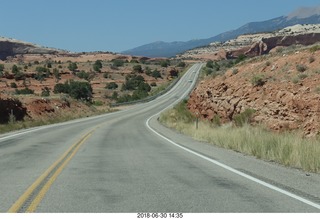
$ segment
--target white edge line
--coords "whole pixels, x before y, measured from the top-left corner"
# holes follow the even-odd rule
[[[181,101],[188,92],[188,90],[184,95],[172,104],[167,107],[156,114],[153,115],[147,119],[146,124],[147,128],[157,135],[175,146],[201,158],[210,162],[229,171],[241,176],[254,182],[264,186],[268,188],[283,194],[299,201],[311,206],[320,210],[320,205],[316,203],[310,201],[306,199],[289,192],[278,187],[272,185],[256,178],[244,173],[226,165],[206,156],[203,155],[189,149],[171,140],[154,130],[149,124],[151,119],[157,116],[168,108],[180,101]]]
[[[1,134],[5,136],[2,137],[0,135],[0,142],[15,137],[24,135],[30,133],[38,131],[47,129],[61,126],[74,124],[89,121],[89,120],[100,119],[98,118],[113,116],[113,115],[125,112],[129,110],[135,109],[135,108],[139,106],[134,106],[127,109],[122,110],[118,111],[105,113],[103,114],[90,117],[86,117],[75,119],[74,119],[60,123],[57,123],[40,126],[28,128],[29,129],[23,129],[7,133],[6,133]]]

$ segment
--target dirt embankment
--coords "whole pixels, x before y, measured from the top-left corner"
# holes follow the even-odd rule
[[[305,136],[314,136],[320,134],[320,51],[312,52],[308,49],[289,54],[281,54],[264,56],[258,57],[253,60],[242,63],[229,70],[225,75],[202,81],[192,93],[188,105],[189,109],[194,113],[198,113],[201,118],[212,120],[217,116],[220,118],[221,122],[226,123],[232,121],[236,115],[242,112],[246,109],[252,109],[256,110],[252,122],[254,124],[264,124],[270,129],[275,131],[296,130],[302,130]]]
[[[25,96],[25,95],[13,98],[9,96],[4,95],[0,95],[0,114],[1,112],[0,124],[5,124],[11,121],[13,115],[14,117],[14,121],[61,121],[93,115],[99,112],[96,107],[91,107],[82,102],[73,99],[62,95],[59,97],[52,98],[47,97]]]

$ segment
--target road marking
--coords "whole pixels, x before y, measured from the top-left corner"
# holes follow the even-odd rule
[[[64,122],[60,123],[56,123],[47,125],[39,126],[18,131],[10,134],[11,133],[5,133],[1,135],[5,135],[2,137],[0,135],[0,142],[5,140],[24,135],[38,131],[39,131],[51,128],[59,127],[61,126],[75,124],[101,118],[113,116],[117,114],[119,114],[133,109],[135,108],[131,108],[123,110],[112,112],[111,112],[104,114],[86,118],[81,118]]]
[[[208,161],[214,164],[227,170],[243,177],[259,184],[283,194],[299,201],[316,208],[320,210],[320,205],[304,198],[296,195],[280,188],[272,185],[256,178],[244,173],[226,165],[206,156],[205,156],[187,148],[169,139],[156,131],[152,128],[150,127],[149,123],[152,118],[159,114],[155,114],[146,121],[146,126],[154,133],[177,147],[178,147],[190,153]]]
[[[87,118],[82,118],[74,120],[68,121],[61,123],[59,123],[47,125],[36,127],[31,128],[27,129],[24,131],[18,131],[17,133],[13,133],[8,135],[4,134],[6,136],[1,137],[0,135],[0,142],[15,137],[27,134],[38,131],[56,127],[72,124],[74,124],[99,118],[112,116],[116,114],[122,113],[128,111],[134,110],[135,108],[139,108],[137,107],[139,106],[127,109],[114,112],[112,112],[105,114],[91,117]],[[168,95],[172,92],[173,92],[173,89],[171,89],[163,95],[160,97],[164,97]],[[194,71],[193,68],[198,68],[193,66],[196,66],[194,65],[190,67],[188,71]],[[180,79],[177,84],[176,86],[180,84],[182,80]],[[151,103],[154,101],[151,101],[146,104]]]
[[[74,144],[53,164],[34,182],[16,202],[12,205],[8,211],[8,213],[27,212],[34,212],[41,201],[51,186],[58,176],[69,162],[74,156],[77,152],[81,146],[92,134],[96,128],[95,129],[84,135],[79,141]]]
[[[34,212],[52,185],[68,163],[75,155],[83,143],[91,136],[94,131],[106,122],[104,122],[97,126],[91,131],[84,135],[78,142],[73,145],[53,164],[26,190],[24,194],[20,196],[18,200],[12,205],[8,211],[8,213],[25,212]],[[82,120],[71,121],[59,124],[55,124],[47,126],[31,129],[19,133],[15,133],[8,136],[0,137],[0,141],[37,131],[45,129],[68,124],[72,124],[88,120],[86,119],[80,119]],[[89,119],[94,119],[98,118],[107,117],[115,114],[122,113],[127,110],[112,113],[91,118]],[[172,93],[172,90],[168,91]],[[181,83],[181,80],[178,82]]]
[[[163,135],[159,133],[150,126],[150,120],[159,115],[164,111],[169,108],[176,104],[184,98],[188,92],[188,89],[179,99],[164,109],[157,113],[147,119],[146,124],[147,128],[157,135],[175,146],[188,152],[199,157],[227,170],[243,177],[261,185],[290,197],[304,203],[308,205],[316,208],[320,210],[320,205],[314,202],[308,200],[302,197],[296,195],[280,188],[265,182],[249,175],[235,169],[217,161],[213,159],[198,153],[183,146],[169,139]]]

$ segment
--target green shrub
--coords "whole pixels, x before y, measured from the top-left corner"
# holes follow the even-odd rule
[[[135,72],[142,73],[143,72],[142,67],[141,65],[137,65],[133,66],[133,71]]]
[[[162,67],[166,67],[170,66],[170,61],[168,60],[161,60],[160,65]]]
[[[268,66],[272,65],[271,64],[271,62],[270,61],[266,61],[265,65]]]
[[[118,86],[115,82],[111,82],[106,85],[106,89],[110,89],[111,90],[119,88],[118,87]]]
[[[78,68],[77,63],[73,62],[71,62],[70,64],[69,62],[68,68],[70,71],[75,72]]]
[[[149,93],[147,92],[151,91],[151,88],[149,84],[144,82],[141,82],[136,88],[133,92],[132,95],[126,94],[117,98],[117,102],[120,103],[133,101],[142,99],[148,97]],[[124,87],[127,85],[123,84],[123,88]],[[114,96],[113,99],[116,99]]]
[[[162,78],[161,73],[156,69],[152,72],[151,76],[155,78]]]
[[[207,61],[206,66],[207,69],[215,69],[217,71],[221,70],[220,69],[220,65],[216,62],[214,62],[210,60],[211,61]],[[212,70],[211,72],[208,74],[211,74]],[[211,70],[206,70],[209,71]]]
[[[103,104],[103,102],[99,100],[95,101],[93,101],[93,105],[96,106],[102,106]]]
[[[212,70],[214,66],[213,61],[209,60],[211,61],[207,61],[206,66],[206,68],[211,68]]]
[[[296,84],[300,82],[300,81],[299,77],[294,77],[292,80],[293,83]]]
[[[0,64],[0,72],[3,72],[5,68],[3,64]]]
[[[77,74],[78,77],[82,79],[89,80],[90,74],[82,70],[83,71],[81,71],[78,73]]]
[[[182,68],[186,67],[186,63],[184,62],[179,62],[177,65],[177,67],[184,67]]]
[[[20,70],[19,70],[18,66],[14,64],[12,67],[12,70],[11,70],[13,74],[15,74],[19,73]]]
[[[90,83],[86,82],[72,81],[72,79],[69,83],[70,88],[69,93],[70,96],[75,99],[79,99],[84,100],[91,101],[92,95],[92,91],[93,91],[91,86]]]
[[[103,76],[104,78],[108,78],[109,77],[109,73],[104,73]]]
[[[252,85],[257,86],[262,86],[266,83],[265,76],[263,75],[261,75],[257,74],[259,75],[254,75],[251,80]]]
[[[16,99],[1,99],[0,97],[0,124],[6,124],[13,120],[18,121],[23,120],[24,118],[27,114],[27,108],[23,106],[20,100]]]
[[[236,58],[235,63],[236,64],[237,64],[243,61],[247,58],[247,56],[243,54],[241,54]]]
[[[50,91],[48,87],[46,87],[42,89],[41,97],[42,95],[42,97],[46,97],[50,96]]]
[[[111,99],[116,100],[118,99],[118,92],[114,91],[111,97]]]
[[[123,60],[119,59],[115,59],[113,60],[112,60],[114,68],[115,67],[119,67],[123,66],[125,62]]]
[[[232,70],[232,74],[234,74],[234,75],[238,73],[240,71],[236,68]]]
[[[134,90],[138,89],[138,86],[145,81],[144,78],[140,75],[128,75],[127,77],[126,75],[126,80],[124,84],[122,86],[122,90]]]
[[[297,63],[296,68],[299,72],[305,72],[307,70],[307,66],[302,64],[298,64]]]
[[[132,95],[131,97],[131,101],[138,100],[145,98],[148,96],[148,92],[144,90],[135,90]]]
[[[211,68],[207,68],[207,66],[204,70],[206,75],[207,75],[207,76],[212,74],[213,73],[213,69]]]
[[[68,94],[69,92],[69,85],[67,82],[63,84],[61,83],[57,83],[54,87],[54,93],[63,93]]]
[[[41,66],[37,66],[36,68],[36,72],[40,73],[47,72],[48,72],[48,69],[44,67]]]
[[[314,45],[316,46],[312,46],[310,49],[310,52],[317,52],[315,51],[320,50],[320,45]]]
[[[308,77],[308,75],[306,74],[298,74],[299,79],[304,79]]]
[[[96,60],[94,64],[93,65],[93,70],[97,72],[101,72],[102,66],[103,68],[102,61],[100,60]]]
[[[139,61],[135,59],[133,59],[129,62],[132,63],[139,63]]]
[[[56,68],[53,69],[53,74],[57,81],[60,80],[60,74],[58,69]]]
[[[145,73],[149,76],[153,75],[152,74],[152,73],[151,69],[147,66],[145,69]]]
[[[60,83],[56,84],[54,88],[54,93],[62,93],[69,94],[72,98],[76,99],[81,100],[91,101],[92,95],[92,88],[89,82],[83,82],[70,80],[70,81],[65,82],[64,84]]]
[[[221,121],[219,116],[217,115],[215,115],[212,120],[212,123],[216,126],[221,126]]]
[[[16,81],[23,80],[26,78],[25,74],[24,73],[19,71],[20,72],[15,73],[14,77]]]
[[[309,63],[313,63],[315,60],[314,56],[310,56],[312,57],[309,57]]]
[[[15,90],[16,94],[21,95],[34,94],[34,90],[32,90],[28,88],[26,88],[19,90],[17,89]]]
[[[150,92],[151,90],[151,88],[149,84],[145,82],[143,82],[139,84],[138,89],[138,90],[143,91]]]
[[[239,114],[234,116],[233,119],[234,122],[236,126],[241,127],[245,124],[247,123],[251,123],[249,122],[251,121],[253,114],[257,111],[253,109],[248,108],[250,109],[247,109],[243,112]]]
[[[11,88],[17,88],[17,84],[15,82],[11,82],[10,85]]]
[[[183,100],[174,107],[174,109],[177,113],[176,112],[175,116],[178,121],[182,121],[186,123],[191,123],[195,121],[196,117],[188,110],[187,105],[187,100]]]

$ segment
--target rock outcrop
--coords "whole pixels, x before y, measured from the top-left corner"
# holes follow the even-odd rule
[[[274,131],[301,130],[305,136],[313,136],[320,133],[320,75],[319,60],[320,50],[313,54],[308,50],[304,50],[291,55],[281,56],[274,55],[268,59],[263,59],[236,66],[237,71],[229,70],[225,75],[209,80],[202,81],[192,93],[188,103],[188,108],[195,114],[199,114],[203,119],[214,120],[217,115],[222,123],[232,122],[235,116],[247,109],[254,109],[256,112],[252,120],[252,124],[262,124]],[[297,69],[298,64],[306,66],[307,70],[302,73]],[[260,78],[264,83],[255,83],[256,78]]]
[[[0,60],[4,60],[8,57],[12,57],[16,55],[23,54],[55,54],[62,51],[55,49],[42,47],[37,45],[20,41],[17,40],[0,37]]]
[[[275,32],[271,33],[264,33],[250,34],[242,35],[234,39],[224,42],[216,42],[212,43],[208,46],[190,50],[186,52],[179,57],[183,58],[220,60],[223,59],[232,59],[244,54],[249,57],[259,56],[260,55],[267,54],[273,49],[277,47],[287,47],[293,45],[311,45],[317,42],[320,42],[320,24],[316,25],[317,24],[309,25],[299,25],[291,26]],[[221,51],[225,51],[226,55],[225,57],[221,57]]]
[[[287,47],[293,45],[305,45],[303,46],[311,45],[317,42],[320,42],[320,33],[309,33],[311,34],[306,34],[287,36],[279,36],[262,39],[258,42],[253,43],[251,46],[244,54],[250,57],[262,55],[267,54],[273,49],[277,47]],[[239,53],[239,51],[232,51],[234,52],[230,52],[231,54],[237,52],[235,53]]]

